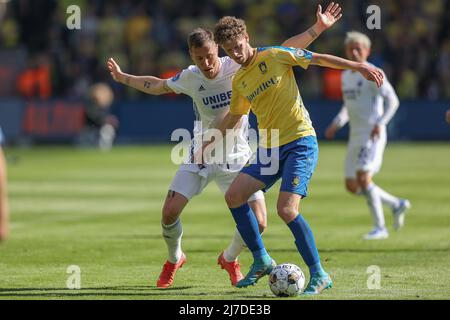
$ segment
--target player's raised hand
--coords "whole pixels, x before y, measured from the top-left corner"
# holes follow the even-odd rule
[[[383,83],[384,77],[383,73],[377,68],[371,66],[365,63],[364,62],[358,70],[367,80],[372,81],[376,83],[378,87],[381,87]]]
[[[115,61],[113,58],[109,58],[107,62],[107,66],[113,79],[118,82],[122,82],[124,73],[122,72],[120,67]]]
[[[321,29],[321,31],[325,30],[329,28],[337,22],[342,16],[341,10],[342,10],[339,4],[337,3],[331,2],[328,6],[324,12],[322,12],[322,8],[320,4],[319,3],[318,8],[316,14],[317,20],[317,24]]]

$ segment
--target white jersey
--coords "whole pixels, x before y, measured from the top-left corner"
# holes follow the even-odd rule
[[[167,84],[175,93],[179,94],[183,93],[191,97],[193,101],[193,106],[196,117],[196,123],[194,129],[194,138],[191,144],[191,153],[195,152],[198,146],[195,143],[199,136],[204,136],[208,131],[208,129],[213,127],[221,121],[229,109],[232,91],[232,78],[241,66],[228,57],[223,57],[218,59],[220,60],[220,69],[218,75],[213,79],[209,79],[204,76],[197,66],[192,65],[185,69],[174,77],[167,80]],[[248,126],[249,128],[248,116],[244,116],[241,122],[240,130],[236,136],[235,143],[231,146],[227,146],[228,151],[218,151],[226,153],[223,163],[239,163],[243,165],[247,162],[251,155],[251,150],[248,143]]]
[[[341,127],[349,120],[350,128],[350,140],[365,140],[369,139],[371,131],[376,124],[381,125],[382,134],[385,134],[385,127],[397,110],[399,103],[397,96],[393,88],[385,76],[383,84],[379,89],[375,83],[367,80],[358,72],[347,70],[342,73],[342,88],[344,104],[341,111],[334,121]]]

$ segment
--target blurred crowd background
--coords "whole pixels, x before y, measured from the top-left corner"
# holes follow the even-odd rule
[[[78,98],[84,96],[93,83],[106,82],[113,86],[116,98],[137,99],[143,94],[113,83],[105,66],[106,59],[111,56],[115,58],[126,72],[139,75],[152,75],[167,78],[191,63],[187,52],[186,35],[197,26],[212,28],[217,20],[223,15],[233,15],[246,20],[252,44],[256,46],[278,45],[288,38],[309,28],[316,20],[315,12],[319,3],[325,8],[329,1],[299,0],[143,0],[136,1],[124,0],[111,1],[98,0],[1,0],[3,17],[0,28],[0,96],[17,95],[26,98]],[[366,33],[374,42],[370,61],[384,69],[402,99],[417,99],[434,100],[450,98],[450,1],[440,0],[415,1],[407,0],[388,1],[340,0],[344,15],[340,22],[324,34],[309,48],[314,51],[345,56],[343,43],[346,31],[355,30]],[[302,95],[307,98],[336,99],[332,91],[327,92],[327,87],[337,79],[323,69],[315,67],[297,74]],[[67,7],[74,4],[81,7],[81,30],[70,30],[66,27]],[[373,3],[381,7],[381,30],[367,30],[367,7]]]

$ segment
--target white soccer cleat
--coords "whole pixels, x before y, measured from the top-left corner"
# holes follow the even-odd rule
[[[387,239],[389,236],[388,232],[386,228],[379,228],[377,227],[363,237],[364,240],[376,240]]]
[[[402,199],[397,207],[393,209],[394,221],[394,228],[396,231],[403,227],[405,218],[405,214],[407,210],[411,208],[411,206],[410,201],[406,199]]]

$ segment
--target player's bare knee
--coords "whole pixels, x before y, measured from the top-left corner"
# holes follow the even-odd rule
[[[231,189],[230,189],[226,192],[225,197],[226,202],[228,206],[228,207],[233,208],[239,207],[246,202],[246,199],[243,199],[242,195],[241,193]]]
[[[175,222],[179,217],[181,213],[181,210],[173,203],[168,202],[164,207],[162,211],[162,219],[164,224],[171,224]]]
[[[358,185],[356,182],[346,182],[345,187],[346,185],[346,189],[349,193],[356,194],[358,191],[359,190]]]
[[[368,188],[371,182],[370,178],[366,175],[359,175],[357,179],[358,184],[359,188],[363,191],[367,191]]]
[[[298,213],[298,211],[291,207],[287,206],[278,206],[277,209],[278,214],[283,221],[287,223],[288,223],[294,219]]]

